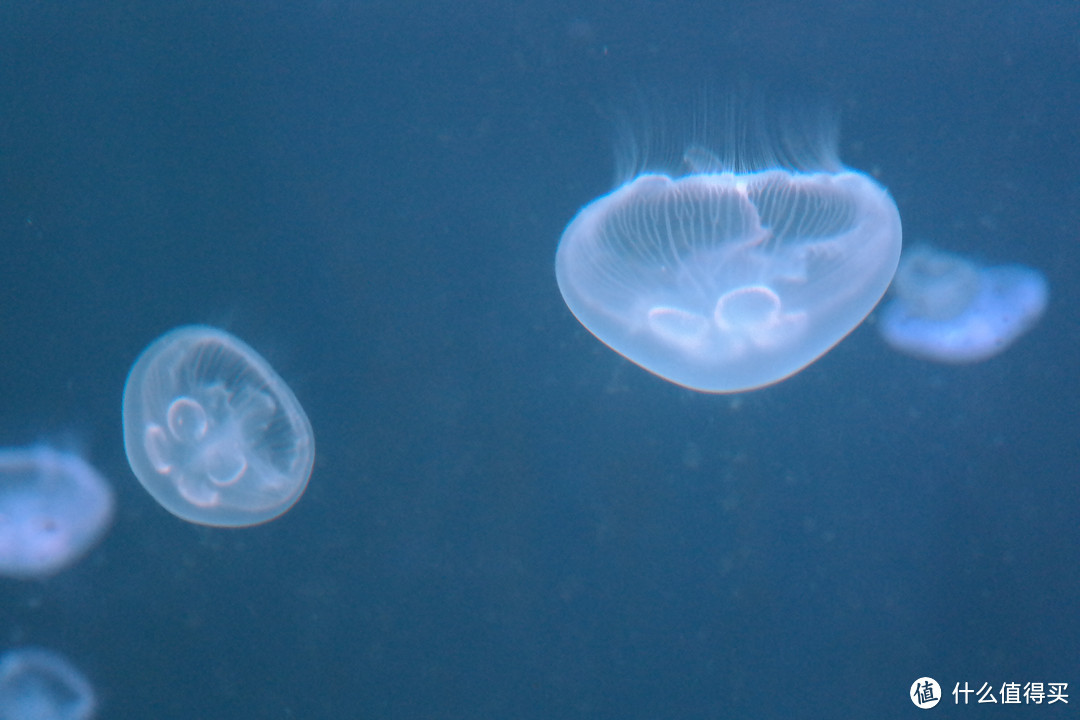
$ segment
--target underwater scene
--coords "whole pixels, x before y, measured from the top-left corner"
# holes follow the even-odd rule
[[[562,2],[359,0],[118,2],[59,0],[0,7],[0,720],[659,719],[775,718],[1076,717],[1080,683],[1080,4],[1018,2]]]

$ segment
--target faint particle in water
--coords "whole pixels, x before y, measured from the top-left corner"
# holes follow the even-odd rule
[[[294,505],[307,486],[314,462],[314,436],[309,420],[291,389],[258,353],[233,335],[207,326],[183,326],[163,335],[146,348],[132,367],[124,389],[123,420],[126,452],[131,468],[144,487],[166,510],[187,521],[211,526],[232,527],[255,525],[278,517]]]
[[[54,651],[32,647],[9,650],[0,659],[0,720],[89,720],[95,715],[96,703],[93,688],[83,674],[66,659]]]
[[[556,255],[556,277],[565,302],[584,327],[618,353],[656,375],[687,388],[707,392],[739,392],[769,385],[795,374],[828,351],[862,321],[884,294],[896,269],[901,247],[901,221],[889,192],[867,175],[841,166],[830,143],[823,139],[804,154],[820,163],[759,162],[734,167],[700,146],[691,146],[683,156],[689,173],[642,172],[582,209],[564,230]],[[804,151],[785,147],[787,157]]]
[[[83,556],[103,537],[113,518],[113,493],[106,480],[81,457],[42,445],[26,448],[11,448],[0,450],[0,574],[18,578],[47,577],[71,565]]]
[[[685,468],[691,470],[696,470],[700,469],[702,462],[702,452],[698,444],[692,441],[688,441],[684,447],[682,458],[682,463]]]
[[[892,297],[883,308],[878,326],[883,339],[896,350],[922,359],[951,364],[977,363],[986,360],[1004,351],[1038,322],[1045,310],[1048,300],[1048,283],[1040,271],[1020,265],[981,266],[960,255],[920,245],[905,253],[891,288]]]

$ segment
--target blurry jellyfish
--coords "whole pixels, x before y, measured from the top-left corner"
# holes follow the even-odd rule
[[[33,647],[11,650],[0,657],[0,720],[88,720],[94,716],[96,703],[92,687],[82,673],[63,657],[52,651]]]
[[[95,469],[77,455],[54,450],[46,446],[0,449],[0,575],[19,578],[47,577],[72,564],[86,553],[100,540],[111,523],[113,512],[113,494],[108,484]]]
[[[982,267],[961,256],[922,245],[905,252],[891,288],[893,298],[883,307],[878,328],[885,341],[896,350],[926,360],[955,364],[980,362],[1001,353],[1034,325],[1044,312],[1048,298],[1048,283],[1040,271],[1018,265]]]
[[[840,166],[833,146],[809,148],[805,154],[818,156],[811,168],[792,160],[760,163],[734,171],[707,149],[692,147],[685,152],[686,174],[641,173],[583,208],[563,232],[556,256],[556,275],[561,292],[570,310],[587,329],[616,352],[658,376],[691,389],[708,392],[738,392],[773,384],[805,368],[839,342],[867,316],[885,292],[896,269],[901,247],[901,224],[898,211],[887,191],[867,175]]]
[[[223,331],[205,326],[183,326],[163,335],[144,350],[132,367],[124,389],[123,420],[126,452],[132,470],[149,493],[167,510],[186,521],[214,526],[235,527],[259,524],[283,514],[297,501],[306,488],[314,461],[314,437],[308,418],[289,387],[260,355],[239,339]]]

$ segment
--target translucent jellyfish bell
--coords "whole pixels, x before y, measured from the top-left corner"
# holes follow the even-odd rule
[[[7,651],[0,659],[0,720],[89,720],[94,716],[96,708],[95,694],[89,682],[78,669],[57,653],[45,649],[29,647]]]
[[[829,350],[862,321],[884,294],[896,269],[901,247],[901,218],[888,192],[868,176],[852,170],[800,171],[776,167],[747,172],[724,171],[709,151],[694,147],[686,155],[694,172],[677,177],[656,173],[642,173],[582,209],[563,232],[556,256],[556,277],[565,302],[581,323],[600,340],[638,365],[674,383],[705,392],[739,392],[775,383],[801,370]]]
[[[953,364],[980,362],[1001,353],[1036,323],[1044,312],[1048,299],[1048,286],[1045,277],[1037,270],[1017,265],[982,267],[957,254],[941,251],[924,245],[915,247],[904,254],[891,289],[893,297],[883,308],[878,326],[881,335],[890,346],[906,354],[928,360]]]
[[[45,446],[0,450],[0,575],[18,578],[37,578],[49,576],[69,566],[86,554],[103,536],[111,523],[113,512],[113,496],[111,488],[98,472],[79,456],[54,450]]]
[[[130,465],[140,482],[163,507],[182,519],[206,525],[237,527],[269,521],[287,511],[305,490],[314,462],[314,438],[309,420],[292,391],[261,356],[237,338],[221,330],[203,326],[187,326],[173,330],[152,343],[137,359],[125,385],[123,407],[125,447]]]

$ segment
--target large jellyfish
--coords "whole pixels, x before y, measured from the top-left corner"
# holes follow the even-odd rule
[[[894,349],[922,359],[953,364],[973,363],[986,360],[1002,352],[1033,326],[1044,312],[1048,298],[1048,283],[1041,272],[1024,266],[1010,265],[982,267],[959,255],[920,245],[904,253],[891,289],[893,297],[883,308],[878,327],[883,338]]]
[[[132,367],[124,390],[123,411],[125,447],[129,463],[140,482],[163,507],[180,518],[205,525],[234,527],[258,524],[283,514],[297,501],[307,486],[314,462],[314,438],[310,422],[288,385],[255,350],[227,332],[204,326],[184,326],[165,334],[146,348]]]
[[[601,341],[636,364],[665,379],[691,389],[708,392],[738,392],[773,384],[803,369],[833,347],[865,318],[886,291],[895,271],[901,250],[901,223],[897,208],[887,191],[867,175],[841,166],[830,149],[820,167],[778,163],[733,170],[710,152],[694,146],[685,154],[689,174],[642,173],[584,207],[564,230],[556,255],[556,275],[563,298],[577,319]]]

